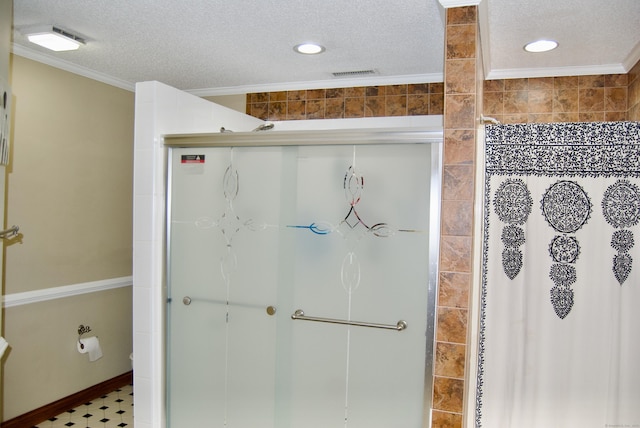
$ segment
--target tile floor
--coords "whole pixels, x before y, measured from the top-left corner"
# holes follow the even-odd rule
[[[39,424],[32,428],[65,428],[69,427],[80,428],[102,428],[133,427],[133,385],[128,385],[107,394],[83,405],[67,411],[57,416]]]

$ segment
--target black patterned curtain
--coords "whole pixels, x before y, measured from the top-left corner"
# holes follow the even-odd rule
[[[486,127],[482,279],[476,401],[476,427],[499,428],[640,426],[640,243],[636,244],[640,230],[640,123],[636,122],[493,125]]]

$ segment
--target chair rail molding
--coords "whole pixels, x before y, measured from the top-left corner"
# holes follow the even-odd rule
[[[2,303],[3,307],[6,308],[68,297],[123,287],[132,286],[132,276],[122,277],[70,285],[48,288],[18,293],[14,293],[3,296]]]

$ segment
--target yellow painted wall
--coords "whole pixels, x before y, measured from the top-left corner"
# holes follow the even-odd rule
[[[13,4],[12,0],[0,0],[0,80],[3,84],[8,84],[11,31]],[[0,165],[0,190],[5,187],[6,168]],[[1,381],[3,377],[4,356],[0,361],[0,397],[4,395]],[[4,198],[0,197],[0,220],[4,220]],[[0,305],[0,335],[4,335],[2,307]],[[2,295],[4,287],[2,281],[3,276],[1,262],[0,265],[0,295]],[[2,420],[3,410],[0,402],[0,420]],[[3,257],[2,248],[0,248],[0,262]],[[3,221],[0,221],[0,227],[4,226]],[[4,90],[0,95],[4,98]],[[3,104],[5,99],[2,99]]]
[[[5,333],[11,346],[4,368],[4,393],[2,397],[4,410],[4,420],[8,420],[131,370],[129,355],[132,351],[132,309],[131,286],[9,308],[5,310]],[[79,324],[89,325],[93,331],[88,334],[98,336],[104,356],[95,362],[89,362],[88,355],[78,353],[76,348],[77,332]]]
[[[0,0],[0,77],[7,79],[9,66],[9,54],[11,37],[12,15],[12,7],[13,5],[12,0]]]
[[[8,176],[7,223],[19,224],[24,237],[23,244],[11,246],[6,255],[6,294],[131,275],[132,269],[132,202],[134,93],[14,55],[12,59],[11,78],[15,103],[13,142]]]
[[[6,247],[6,281],[4,293],[11,294],[128,276],[132,275],[132,200],[134,93],[14,55],[11,61],[10,77],[14,98],[13,140],[7,181],[7,223],[19,225],[23,241]],[[4,334],[12,347],[4,365],[3,400],[3,419],[7,420],[131,370],[129,355],[132,350],[132,311],[131,286],[72,297],[12,307],[5,310]],[[75,349],[79,324],[89,324],[103,346],[104,358],[92,363]]]
[[[205,95],[204,99],[240,112],[245,114],[246,106],[246,94],[237,94],[235,95],[206,96]]]

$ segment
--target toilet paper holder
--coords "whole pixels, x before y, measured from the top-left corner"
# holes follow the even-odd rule
[[[78,342],[79,344],[81,349],[84,349],[84,345],[81,341],[82,335],[91,331],[91,330],[90,326],[88,326],[80,325],[78,329]]]

